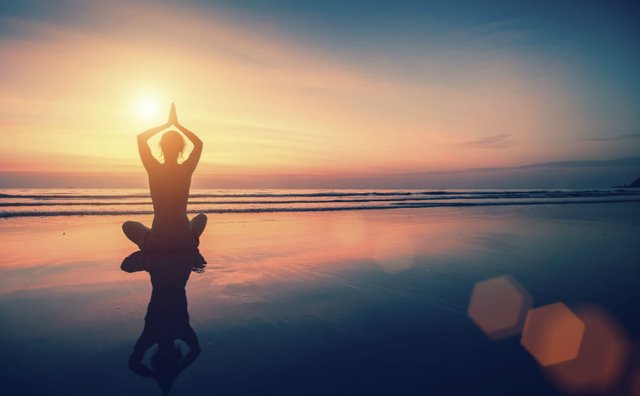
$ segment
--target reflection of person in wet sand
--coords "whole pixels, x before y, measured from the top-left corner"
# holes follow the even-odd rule
[[[197,215],[190,222],[187,216],[187,204],[191,182],[191,177],[200,159],[203,143],[196,135],[182,126],[178,121],[174,105],[172,104],[168,122],[163,125],[153,128],[138,135],[138,147],[140,156],[148,176],[151,197],[154,209],[154,216],[151,229],[138,222],[128,221],[123,224],[123,230],[126,236],[144,251],[172,251],[197,248],[199,238],[205,227],[208,218],[202,213]],[[161,138],[160,145],[164,159],[164,163],[160,163],[152,154],[148,144],[150,138],[170,126],[174,126],[181,132],[193,143],[194,147],[190,155],[182,164],[178,164],[178,157],[182,155],[185,145],[184,139],[178,131],[168,131]]]
[[[136,343],[129,359],[129,366],[132,371],[141,376],[155,379],[160,386],[164,395],[168,395],[174,380],[180,373],[196,360],[200,352],[200,347],[196,334],[190,325],[185,287],[191,271],[197,267],[197,263],[204,261],[197,251],[190,253],[164,253],[147,257],[147,263],[143,268],[137,267],[138,258],[135,257],[142,252],[137,252],[125,259],[122,265],[123,270],[131,272],[143,269],[149,272],[153,289],[145,318],[145,323],[143,331]],[[157,351],[152,355],[149,366],[143,363],[145,352],[157,343]],[[184,341],[190,350],[185,355],[175,342],[179,339]]]

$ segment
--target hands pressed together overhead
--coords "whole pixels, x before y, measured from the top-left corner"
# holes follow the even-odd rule
[[[168,120],[165,124],[155,127],[137,135],[139,152],[144,166],[146,170],[158,162],[154,159],[150,149],[148,146],[148,140],[158,133],[172,126],[176,127],[178,131],[182,132],[193,145],[193,149],[187,160],[185,160],[183,164],[189,169],[194,170],[198,163],[201,155],[203,143],[197,136],[179,123],[174,102],[172,103]]]
[[[179,122],[178,122],[176,110],[175,105],[176,104],[172,103],[167,124],[166,122],[165,127],[175,126],[179,126]]]

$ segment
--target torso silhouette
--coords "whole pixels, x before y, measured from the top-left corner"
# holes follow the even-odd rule
[[[190,330],[187,298],[185,288],[191,272],[190,266],[179,261],[174,263],[163,263],[159,265],[151,265],[148,270],[152,286],[152,292],[145,319],[146,323],[145,330],[153,335],[154,341],[159,342],[179,338],[186,332]]]
[[[150,193],[154,209],[154,217],[152,227],[152,233],[159,236],[170,236],[184,234],[191,231],[191,225],[187,216],[187,204],[191,182],[191,177],[192,173],[188,167],[178,164],[158,164],[148,169],[148,174]]]

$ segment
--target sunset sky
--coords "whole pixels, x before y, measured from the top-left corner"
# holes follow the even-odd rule
[[[604,187],[631,182],[640,175],[640,7],[632,2],[584,2],[440,1],[273,1],[96,2],[78,1],[2,1],[0,11],[0,187],[145,187],[147,181],[136,150],[135,134],[165,122],[171,101],[176,103],[179,120],[205,142],[201,164],[194,178],[194,187],[227,188],[383,188]],[[157,139],[151,145],[158,154]]]

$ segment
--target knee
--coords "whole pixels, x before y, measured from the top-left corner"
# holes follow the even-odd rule
[[[199,213],[199,214],[195,216],[191,221],[199,224],[206,225],[207,221],[207,216],[203,213]]]
[[[124,233],[126,233],[131,230],[133,226],[135,223],[132,221],[125,221],[122,225],[122,229]]]
[[[138,233],[141,227],[141,224],[137,222],[131,221],[127,221],[122,224],[122,229],[125,235],[130,236]]]
[[[191,220],[191,222],[192,228],[198,237],[201,235],[205,228],[207,223],[207,217],[205,214],[201,213],[197,215]]]

